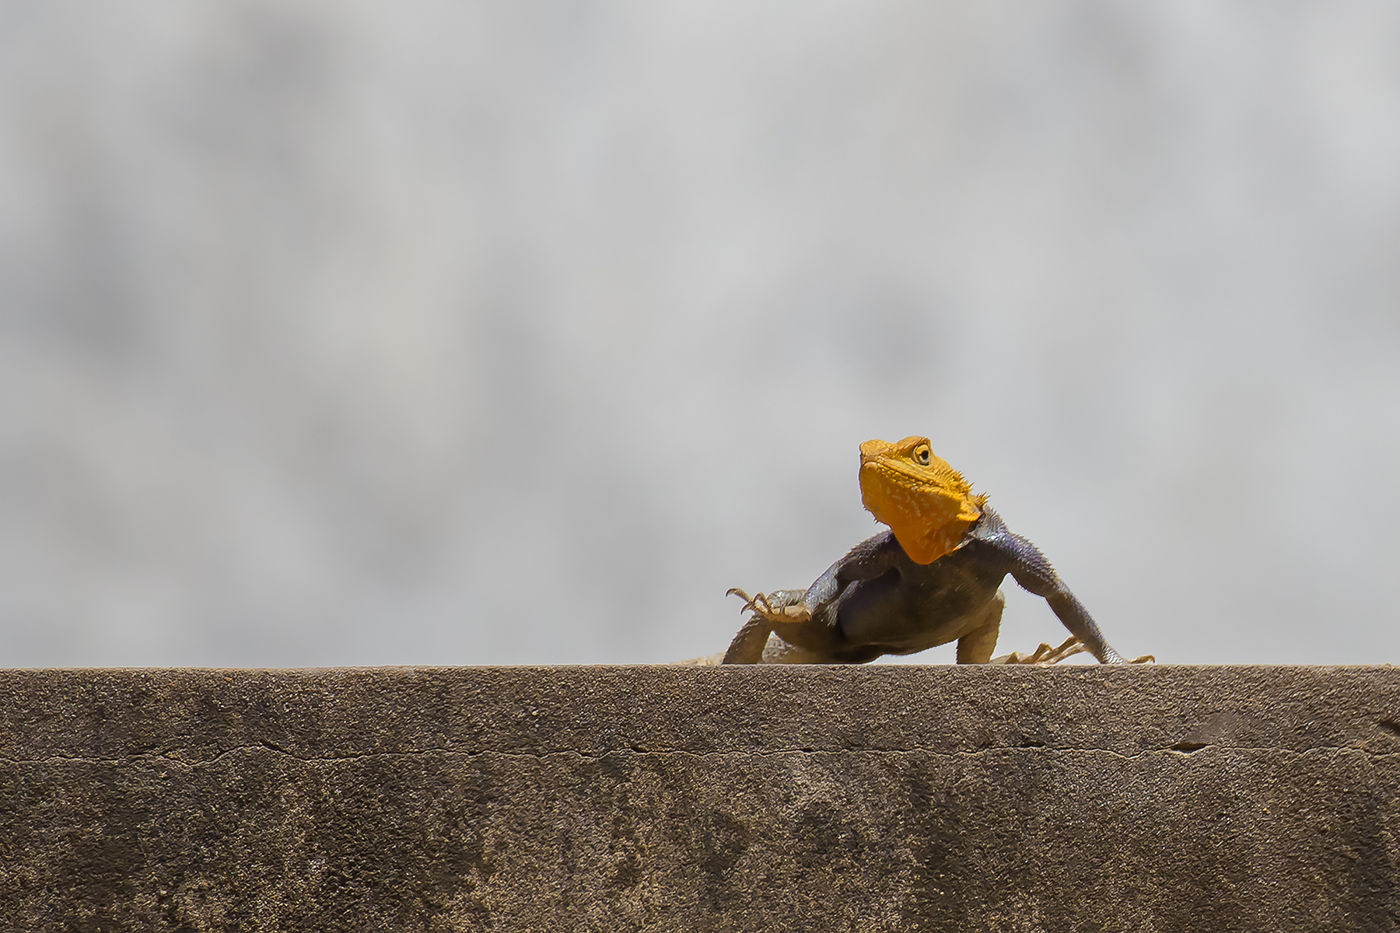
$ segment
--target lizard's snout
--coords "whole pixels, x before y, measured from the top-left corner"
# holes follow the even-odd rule
[[[877,458],[888,449],[890,445],[885,441],[877,439],[871,439],[860,444],[860,455],[862,465],[871,460]]]

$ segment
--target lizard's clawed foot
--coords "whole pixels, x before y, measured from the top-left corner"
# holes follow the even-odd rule
[[[1155,656],[1149,654],[1125,661],[1124,663],[1131,664],[1155,663]]]
[[[1030,655],[1022,655],[1016,652],[992,659],[991,663],[1042,665],[1049,665],[1057,663],[1075,655],[1089,650],[1077,637],[1071,637],[1057,647],[1053,647],[1046,643],[1041,643]]]
[[[769,596],[763,593],[757,593],[751,596],[738,587],[727,590],[726,595],[734,595],[745,600],[740,612],[751,611],[767,621],[778,623],[799,623],[808,621],[811,617],[810,612],[804,604],[798,603],[774,606],[770,601]]]

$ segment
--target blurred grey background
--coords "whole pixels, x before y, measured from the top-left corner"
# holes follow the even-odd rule
[[[1384,662],[1400,657],[1395,564],[1400,556],[1400,8],[1384,3],[419,3],[337,3],[0,4],[0,665],[283,665],[668,661],[723,649],[741,619],[725,588],[802,586],[877,525],[861,508],[855,474],[860,440],[922,434],[1049,555],[1122,652],[1181,662]],[[1064,636],[1045,604],[1013,591],[1003,631],[1004,651]],[[913,660],[950,662],[951,646]]]

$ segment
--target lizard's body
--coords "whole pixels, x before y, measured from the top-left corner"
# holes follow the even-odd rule
[[[1031,542],[1013,532],[949,465],[932,457],[925,438],[908,438],[893,445],[874,440],[862,445],[861,485],[867,507],[892,528],[863,541],[825,571],[807,590],[781,590],[744,599],[754,611],[725,654],[725,663],[789,662],[864,663],[886,654],[905,654],[956,641],[958,663],[985,663],[992,659],[1003,606],[999,586],[1009,573],[1026,590],[1043,597],[1076,639],[1053,651],[1046,646],[1029,660],[1056,660],[1086,649],[1102,662],[1123,662],[1123,658],[1111,648],[1085,608],[1061,582],[1048,561]],[[1003,660],[1025,660],[1012,654]]]

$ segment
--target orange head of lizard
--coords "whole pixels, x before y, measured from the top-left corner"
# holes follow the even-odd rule
[[[920,564],[929,564],[955,549],[965,533],[981,516],[986,495],[972,495],[970,484],[947,463],[933,454],[927,438],[912,436],[893,443],[871,439],[860,445],[861,462],[859,476],[863,503],[877,520],[889,526],[898,542],[911,559]]]

